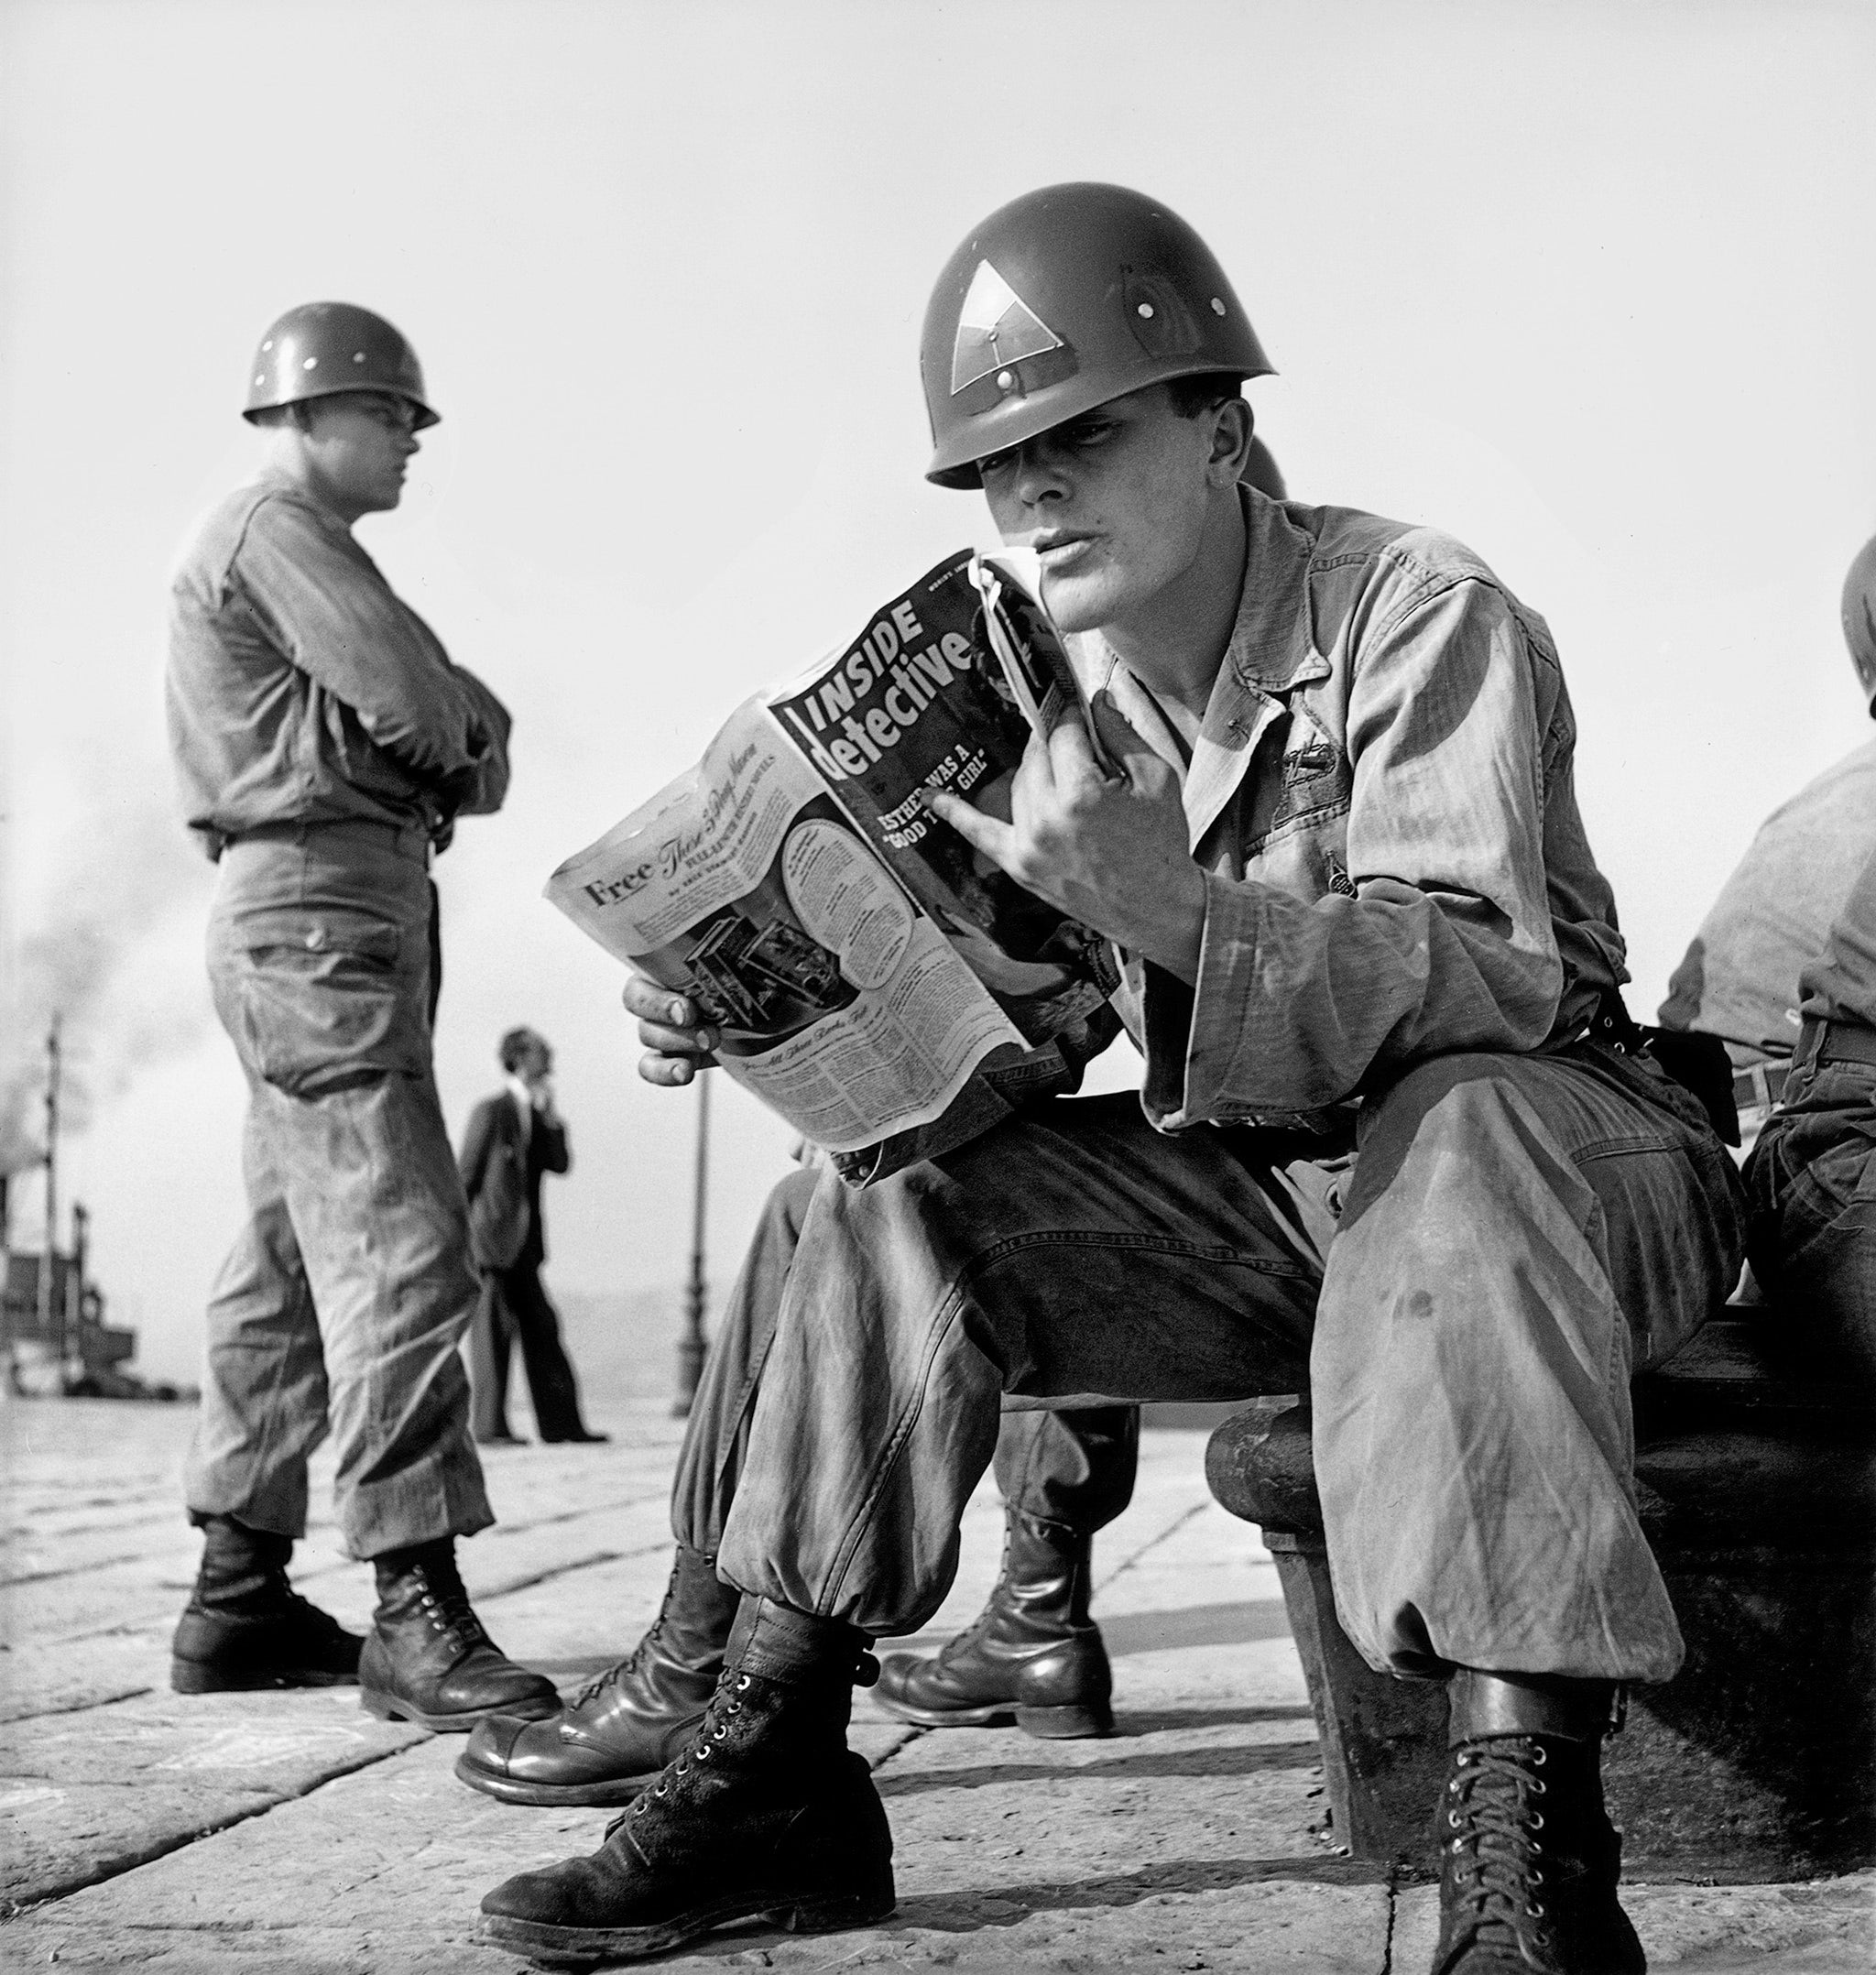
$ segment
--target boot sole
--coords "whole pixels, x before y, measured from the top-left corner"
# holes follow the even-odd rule
[[[1097,1738],[1113,1734],[1112,1708],[1105,1704],[1074,1704],[1042,1708],[997,1704],[971,1709],[928,1709],[914,1708],[875,1691],[876,1704],[897,1719],[928,1729],[979,1728],[1016,1726],[1033,1738],[1045,1740]]]
[[[249,1692],[358,1685],[356,1673],[335,1673],[322,1669],[295,1668],[267,1675],[231,1675],[220,1673],[200,1663],[172,1659],[170,1683],[172,1690],[182,1695],[201,1695],[223,1692]]]
[[[522,1953],[540,1967],[584,1967],[602,1959],[638,1960],[668,1951],[719,1927],[758,1918],[784,1931],[805,1934],[838,1931],[876,1924],[890,1916],[896,1907],[896,1891],[889,1873],[884,1886],[874,1891],[808,1897],[750,1894],[714,1902],[653,1926],[635,1928],[585,1928],[564,1926],[496,1915],[484,1916],[485,1937]]]
[[[646,1785],[654,1781],[660,1773],[656,1768],[638,1775],[615,1778],[584,1784],[529,1784],[482,1770],[470,1763],[466,1751],[453,1767],[456,1777],[468,1786],[502,1802],[527,1806],[566,1807],[623,1807],[634,1800]]]
[[[373,1715],[385,1720],[410,1722],[436,1733],[468,1733],[484,1720],[498,1717],[530,1721],[551,1719],[560,1712],[559,1699],[525,1701],[457,1713],[431,1714],[399,1697],[366,1686],[360,1691],[361,1707]]]

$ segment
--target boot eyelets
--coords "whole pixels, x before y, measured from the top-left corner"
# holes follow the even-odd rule
[[[744,1675],[737,1679],[736,1691],[740,1692],[747,1691],[752,1684],[751,1676]]]
[[[1456,1811],[1448,1810],[1446,1820],[1450,1828],[1457,1829],[1462,1820]]]
[[[1545,1821],[1542,1813],[1534,1812],[1530,1815],[1532,1829],[1541,1829],[1544,1828]]]
[[[1527,1908],[1532,1917],[1541,1919],[1545,1915],[1545,1909],[1542,1904],[1533,1903]]]
[[[1539,1779],[1534,1781],[1532,1786],[1532,1794],[1538,1795],[1547,1795],[1547,1786],[1543,1780]]]
[[[1547,1752],[1542,1743],[1534,1743],[1532,1750],[1532,1762],[1534,1767],[1543,1767],[1547,1762]]]

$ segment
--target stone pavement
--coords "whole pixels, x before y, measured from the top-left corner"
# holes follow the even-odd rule
[[[508,1871],[595,1845],[606,1814],[510,1808],[464,1790],[450,1774],[461,1741],[373,1720],[349,1690],[180,1699],[167,1689],[167,1638],[192,1576],[197,1542],[177,1511],[174,1474],[191,1420],[188,1409],[45,1400],[0,1406],[0,1620],[1,1969],[140,1969],[169,1975],[512,1975],[522,1964],[477,1938],[478,1897]],[[891,1722],[859,1696],[853,1740],[873,1763],[897,1833],[900,1911],[885,1927],[813,1938],[740,1930],[654,1965],[677,1970],[1240,1970],[1423,1975],[1434,1939],[1433,1895],[1337,1854],[1325,1829],[1312,1723],[1272,1566],[1251,1531],[1216,1510],[1203,1486],[1201,1433],[1150,1430],[1135,1505],[1098,1543],[1096,1609],[1116,1662],[1119,1732],[1110,1740],[1043,1744],[1012,1730],[924,1732]],[[572,1689],[628,1647],[656,1608],[669,1563],[666,1485],[678,1430],[654,1401],[602,1414],[611,1446],[518,1448],[488,1462],[500,1525],[463,1548],[477,1607],[506,1647]],[[1871,1967],[1876,1874],[1795,1887],[1634,1886],[1627,1897],[1655,1968],[1779,1975]],[[370,1607],[369,1573],[343,1560],[326,1523],[296,1554],[296,1577],[309,1594],[362,1630]],[[929,1636],[934,1642],[975,1613],[997,1570],[999,1508],[987,1489],[972,1506],[959,1584]]]

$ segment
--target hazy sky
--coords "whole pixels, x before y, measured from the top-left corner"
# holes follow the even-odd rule
[[[387,313],[418,344],[443,423],[427,437],[404,510],[359,530],[395,584],[516,714],[514,794],[501,817],[467,823],[442,865],[447,958],[438,1070],[453,1127],[493,1079],[496,1033],[527,1019],[556,1042],[577,1168],[550,1196],[551,1277],[571,1289],[675,1284],[683,1266],[692,1100],[638,1085],[613,965],[539,900],[550,869],[686,764],[736,699],[843,637],[874,600],[987,527],[977,498],[927,487],[915,339],[930,284],[952,246],[990,208],[1039,183],[1096,177],[1146,188],[1196,224],[1222,257],[1281,374],[1250,392],[1294,493],[1444,526],[1481,552],[1555,630],[1576,701],[1582,804],[1631,939],[1635,1010],[1652,1009],[1709,898],[1771,805],[1869,733],[1835,622],[1843,568],[1876,524],[1876,6],[1840,4],[754,4],[9,0],[1,5],[0,606],[6,657],[8,1058],[16,1065],[56,998],[92,1103],[68,1175],[93,1209],[98,1273],[157,1371],[192,1374],[202,1298],[239,1219],[240,1075],[210,1012],[200,947],[213,875],[183,841],[164,754],[160,698],[164,573],[183,529],[255,457],[237,413],[247,356],[267,321],[300,300],[347,298]],[[783,1129],[724,1086],[713,1249],[721,1280],[787,1147]]]

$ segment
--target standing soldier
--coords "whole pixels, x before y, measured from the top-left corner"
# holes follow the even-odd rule
[[[211,990],[251,1089],[243,1154],[250,1216],[211,1294],[202,1408],[184,1479],[187,1508],[206,1538],[200,1576],[174,1636],[172,1682],[182,1693],[359,1682],[373,1713],[464,1731],[489,1711],[551,1713],[554,1687],[502,1656],[473,1612],[454,1562],[454,1541],[493,1522],[468,1422],[468,1387],[457,1349],[475,1302],[464,1197],[432,1080],[431,1028],[439,960],[430,856],[448,845],[456,814],[494,813],[506,794],[507,714],[393,592],[351,531],[361,516],[397,507],[419,431],[435,422],[414,352],[391,323],[350,304],[311,303],[290,311],[268,330],[250,367],[245,417],[270,440],[264,471],[212,511],[186,549],[172,584],[168,715],[188,823],[221,871],[207,938]],[[364,1642],[289,1589],[286,1565],[307,1516],[307,1457],[330,1431],[337,1441],[336,1508],[346,1549],[375,1563],[379,1602]]]

